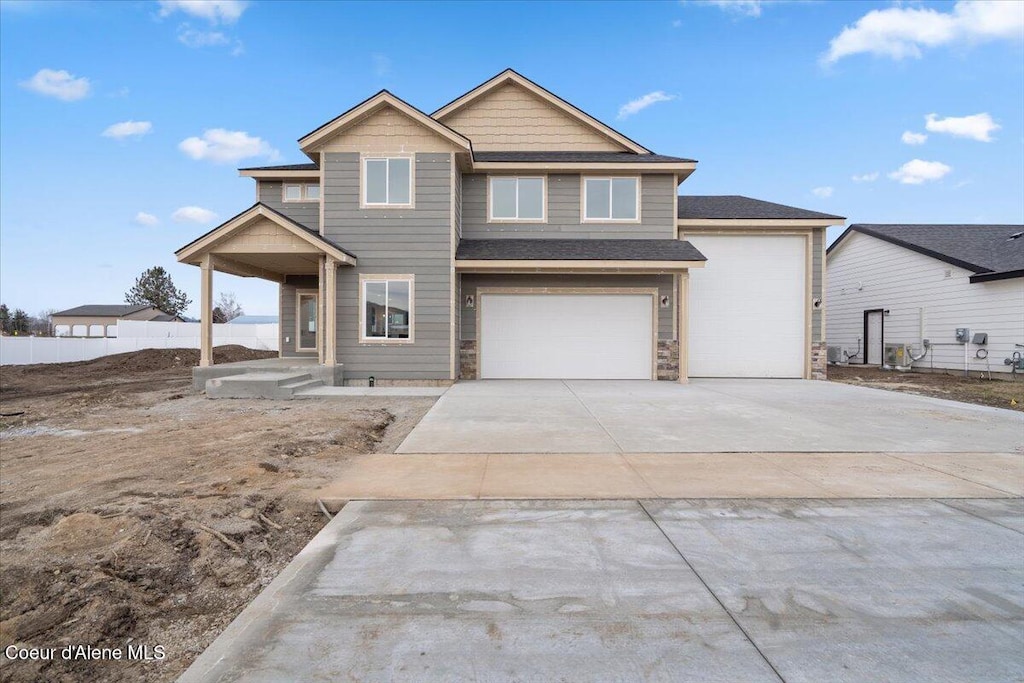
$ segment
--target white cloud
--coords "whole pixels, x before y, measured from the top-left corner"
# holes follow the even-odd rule
[[[876,170],[876,172],[867,173],[859,175],[855,175],[851,177],[851,181],[858,183],[873,182],[877,180],[880,174]]]
[[[904,144],[913,145],[920,145],[925,143],[928,137],[927,134],[917,133],[910,131],[906,131],[901,135],[901,140]]]
[[[56,98],[65,101],[73,101],[82,99],[89,95],[91,88],[88,78],[82,77],[77,78],[65,70],[54,70],[46,68],[40,70],[27,81],[21,81],[20,86],[42,95]]]
[[[921,184],[925,182],[938,180],[952,171],[951,167],[941,162],[935,161],[927,161],[915,159],[904,164],[897,170],[888,174],[890,178],[904,184]]]
[[[815,187],[811,192],[816,196],[820,198],[828,198],[832,196],[834,191],[834,188],[830,186]]]
[[[222,23],[229,24],[236,22],[242,15],[249,3],[243,0],[159,0],[160,10],[160,16],[165,17],[179,11],[188,15],[206,20],[212,24]]]
[[[944,133],[959,137],[965,137],[979,141],[988,142],[992,141],[991,133],[1000,129],[1000,125],[996,124],[988,113],[982,113],[961,117],[948,117],[940,120],[937,115],[933,113],[926,116],[926,129],[933,132]]]
[[[761,16],[763,4],[761,0],[709,0],[707,3],[734,15],[755,18]]]
[[[217,214],[210,210],[196,206],[187,206],[177,209],[172,215],[172,219],[177,222],[188,222],[200,224],[208,224],[212,222],[217,218]]]
[[[252,136],[243,131],[231,131],[218,128],[205,130],[202,137],[190,137],[179,143],[179,149],[191,158],[197,160],[207,160],[217,163],[230,163],[253,157],[266,157],[272,160],[279,158],[279,152],[270,146],[270,144],[258,137]]]
[[[897,6],[868,12],[852,26],[847,26],[830,43],[829,49],[822,59],[825,64],[832,64],[845,57],[865,53],[901,60],[908,57],[921,58],[922,49],[957,43],[968,44],[1002,39],[1019,41],[1024,31],[1024,3],[1000,0],[958,0],[950,13],[928,8]]]
[[[621,120],[633,115],[657,103],[675,100],[677,97],[673,95],[669,95],[662,91],[654,91],[631,101],[620,107],[617,118]]]
[[[683,23],[682,20],[677,19],[672,21],[671,26],[674,28],[678,28],[682,27]]]
[[[133,222],[138,225],[146,227],[153,227],[159,225],[160,221],[155,215],[145,212],[140,211],[134,217]],[[197,207],[188,207],[192,209]]]
[[[123,139],[131,137],[140,137],[149,133],[153,127],[150,121],[136,121],[130,120],[113,124],[103,131],[102,136],[117,139]]]
[[[192,28],[187,24],[182,24],[179,28],[177,36],[178,41],[190,48],[200,48],[226,45],[231,42],[229,37],[220,31],[203,31]]]

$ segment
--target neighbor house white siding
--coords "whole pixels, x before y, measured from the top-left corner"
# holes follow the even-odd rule
[[[863,362],[863,323],[865,310],[881,308],[889,311],[884,320],[884,343],[913,344],[916,353],[921,351],[924,338],[937,345],[915,367],[957,370],[965,369],[965,348],[955,344],[955,328],[966,327],[972,331],[988,333],[988,361],[976,359],[977,346],[969,345],[966,354],[971,371],[1010,372],[1002,360],[1013,354],[1015,343],[1024,344],[1024,279],[1019,278],[971,284],[969,271],[859,232],[853,232],[828,256],[826,305],[827,341],[829,346],[843,346],[852,353],[860,343],[862,355],[850,362]]]

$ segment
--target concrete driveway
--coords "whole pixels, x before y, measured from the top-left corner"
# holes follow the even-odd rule
[[[1024,675],[1024,509],[1021,499],[1002,500],[852,501],[399,501],[350,503],[184,674],[180,681],[386,680],[773,681],[1019,681]]]
[[[829,382],[792,380],[693,380],[688,386],[670,382],[620,381],[492,380],[458,383],[448,390],[399,447],[398,453],[586,453],[735,452],[1019,452],[1024,446],[1024,413]]]

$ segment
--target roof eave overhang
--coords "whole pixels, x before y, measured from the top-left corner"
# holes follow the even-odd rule
[[[794,219],[763,219],[753,218],[747,219],[737,218],[721,219],[723,218],[677,219],[677,226],[681,228],[690,227],[713,228],[821,228],[845,224],[845,219],[840,217],[832,218]]]
[[[969,283],[979,283],[1009,279],[1024,278],[1024,269],[1015,269],[1006,271],[982,273],[975,274],[969,277]]]
[[[686,261],[599,260],[513,260],[455,259],[455,271],[477,273],[658,273],[674,273],[704,267],[705,261],[700,260]]]
[[[239,169],[239,176],[260,179],[318,179],[320,175],[320,170],[253,170]]]
[[[473,161],[473,169],[479,171],[500,171],[504,172],[531,171],[557,172],[562,171],[578,173],[614,171],[647,174],[664,173],[678,175],[682,178],[688,177],[696,168],[696,162],[664,162],[660,163],[632,162],[517,162]]]

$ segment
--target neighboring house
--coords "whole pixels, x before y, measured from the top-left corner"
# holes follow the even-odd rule
[[[313,163],[240,169],[256,181],[257,203],[176,252],[179,261],[201,267],[203,342],[201,367],[212,364],[210,327],[214,270],[280,283],[281,355],[314,357],[344,383],[445,383],[462,378],[575,378],[686,379],[690,377],[822,377],[826,368],[821,303],[825,227],[843,223],[840,217],[739,197],[678,197],[677,188],[698,166],[695,160],[657,154],[515,72],[508,69],[428,115],[384,90],[302,137],[298,145]]]
[[[117,320],[150,321],[183,321],[181,317],[168,314],[152,305],[84,305],[51,314],[51,320],[55,336],[88,337],[117,337]]]
[[[1024,225],[871,225],[853,224],[828,248],[828,339],[833,360],[872,365],[907,366],[924,369],[1010,373],[1013,369],[1003,361],[1024,350],[1024,319]]]

